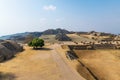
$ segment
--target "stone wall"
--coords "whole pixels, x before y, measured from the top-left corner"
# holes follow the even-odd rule
[[[103,49],[120,49],[120,45],[110,44],[92,44],[90,45],[67,45],[68,47],[65,46],[64,48],[62,46],[63,50],[65,48],[66,49],[70,48],[68,49],[71,50],[90,50]]]
[[[116,45],[112,44],[94,44],[94,48],[97,49],[115,49]]]

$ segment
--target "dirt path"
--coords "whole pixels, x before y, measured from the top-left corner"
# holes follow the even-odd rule
[[[63,59],[60,54],[56,51],[56,47],[60,47],[58,45],[54,45],[53,47],[52,54],[53,58],[56,62],[57,63],[59,68],[61,72],[63,77],[64,77],[64,80],[86,80],[84,79],[79,75],[75,73],[77,72],[74,72],[74,70],[71,70],[73,69],[68,66],[68,65]]]
[[[2,75],[1,77],[0,75],[0,80],[84,80],[80,78],[74,74],[74,73],[62,59],[55,50],[48,49],[42,50],[32,50],[28,47],[25,47],[26,50],[23,52],[17,55],[16,57],[11,60],[7,61],[3,63],[0,63],[0,71]]]

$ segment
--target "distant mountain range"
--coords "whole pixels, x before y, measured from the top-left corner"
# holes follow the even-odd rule
[[[41,32],[25,32],[23,33],[18,33],[10,35],[8,35],[0,37],[0,39],[5,40],[9,39],[12,40],[16,39],[23,38],[29,35],[33,36],[34,37],[38,37],[43,33]]]
[[[59,29],[49,29],[42,32],[28,32],[20,33],[9,35],[4,36],[0,37],[1,40],[10,40],[23,41],[28,40],[28,41],[33,38],[38,37],[40,37],[42,35],[52,35],[50,34],[55,35],[60,33],[65,34],[69,34],[73,33],[84,34],[97,34],[101,35],[101,34],[104,35],[110,35],[108,34],[112,35],[109,33],[102,33],[100,34],[100,32],[94,32],[96,31],[88,32],[76,32],[70,31],[63,29],[57,28]]]
[[[43,32],[43,36],[44,35],[56,34],[60,33],[67,34],[72,33],[70,31],[63,29],[57,28],[59,29],[49,29]]]
[[[48,35],[62,33],[66,34],[73,33],[67,30],[58,28],[59,29],[49,29],[42,32],[30,32],[18,33],[10,35],[1,36],[0,39],[3,40],[18,40],[16,41],[20,40],[23,41],[21,40],[25,40],[25,38],[29,36],[36,37],[40,37],[42,35]]]

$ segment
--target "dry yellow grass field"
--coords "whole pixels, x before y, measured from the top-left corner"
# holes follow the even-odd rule
[[[83,78],[78,74],[76,74],[76,72],[72,70],[73,69],[69,67],[69,66],[55,49],[55,48],[59,47],[55,45],[48,45],[43,48],[45,49],[35,50],[31,50],[33,49],[26,46],[25,47],[25,51],[22,52],[16,55],[16,57],[8,61],[1,63],[0,64],[0,80],[86,80]]]
[[[98,36],[88,35],[82,34],[79,36],[84,37],[91,39],[93,38],[98,40],[98,41],[106,38],[110,38],[110,36]]]
[[[39,37],[43,39],[44,39],[46,43],[55,43],[59,41],[55,40],[55,35],[43,35]]]
[[[83,36],[80,36],[76,34],[68,34],[66,35],[72,39],[72,41],[79,42],[84,41],[91,42],[89,41],[94,41],[94,40],[87,38]]]
[[[4,72],[4,74],[7,74],[8,73],[13,75],[8,75],[8,77],[6,77],[10,79],[3,79],[6,80],[61,80],[64,78],[61,75],[61,73],[57,65],[54,61],[53,58],[52,58],[49,50],[31,50],[31,48],[27,47],[24,48],[27,49],[23,52],[19,54],[13,59],[9,61],[2,63],[1,62],[0,68],[0,72]],[[16,79],[13,79],[14,78]]]
[[[96,77],[100,80],[120,80],[120,51],[118,50],[77,50],[75,51],[80,58],[79,59],[83,64],[84,62],[84,65],[88,67]],[[78,64],[77,70],[79,71],[80,68]]]

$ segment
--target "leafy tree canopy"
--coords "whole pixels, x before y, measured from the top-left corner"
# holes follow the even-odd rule
[[[30,46],[34,48],[43,47],[44,45],[44,40],[39,38],[35,38],[30,42],[29,41],[28,46]]]

